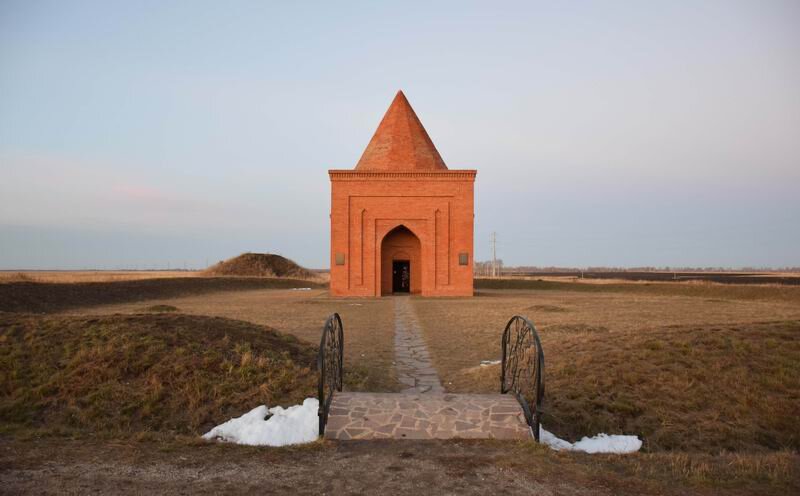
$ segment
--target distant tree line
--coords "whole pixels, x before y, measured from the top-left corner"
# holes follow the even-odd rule
[[[503,268],[503,273],[508,274],[565,272],[563,273],[586,272],[800,272],[800,267],[741,267],[737,268],[727,267],[685,267],[669,266],[657,267],[653,266],[631,267],[608,267],[600,266],[578,267],[528,266],[511,266]],[[488,265],[491,272],[491,262],[475,262],[475,275],[482,274],[483,276],[484,264]],[[479,273],[479,265],[481,268]]]
[[[475,276],[488,277],[492,276],[492,261],[491,260],[487,261],[475,261],[473,264],[473,272]],[[503,262],[501,259],[497,259],[497,274],[500,275],[504,272],[503,266]]]

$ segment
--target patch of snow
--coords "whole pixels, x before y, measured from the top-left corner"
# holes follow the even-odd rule
[[[318,400],[314,398],[307,398],[302,405],[296,405],[285,409],[281,407],[269,408],[265,405],[260,406],[241,416],[230,420],[213,428],[202,437],[208,440],[218,440],[240,444],[255,446],[281,446],[314,442],[318,436]]]
[[[554,435],[540,426],[540,442],[545,444],[551,447],[554,451],[567,450],[572,450],[573,446],[570,442],[559,438]]]
[[[591,438],[585,437],[573,445],[573,449],[590,453],[629,453],[638,451],[642,447],[642,442],[637,436],[627,435],[609,435],[602,433]]]
[[[613,453],[620,454],[636,452],[641,448],[642,442],[637,436],[627,435],[609,435],[602,433],[592,437],[585,437],[575,443],[571,443],[557,437],[540,426],[540,441],[549,446],[554,450],[580,451],[588,453]]]
[[[300,288],[291,288],[292,291],[309,291],[313,288],[307,287],[304,287]]]
[[[483,360],[480,362],[480,366],[483,367],[489,366],[496,365],[500,364],[502,362],[499,360]]]

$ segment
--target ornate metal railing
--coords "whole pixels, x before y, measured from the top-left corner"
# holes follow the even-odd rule
[[[539,336],[534,326],[527,318],[520,316],[515,316],[510,319],[505,328],[502,339],[501,386],[501,394],[511,393],[515,395],[522,407],[528,424],[533,431],[535,439],[539,442],[540,426],[545,391],[544,382],[544,356]]]
[[[343,327],[341,319],[337,312],[328,317],[323,328],[317,361],[319,374],[318,391],[319,405],[318,409],[319,423],[319,436],[324,434],[331,402],[334,392],[342,392],[343,380]]]

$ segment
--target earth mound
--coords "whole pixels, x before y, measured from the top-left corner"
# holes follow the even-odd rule
[[[0,313],[0,423],[6,433],[26,435],[109,436],[154,436],[158,438],[202,434],[216,425],[250,410],[256,405],[289,406],[315,395],[317,375],[315,369],[316,348],[267,327],[236,320],[174,313],[100,316],[49,316]]]
[[[207,275],[218,276],[272,277],[314,280],[318,278],[315,273],[282,256],[274,254],[250,253],[245,253],[235,257],[218,263],[211,267],[205,272]]]

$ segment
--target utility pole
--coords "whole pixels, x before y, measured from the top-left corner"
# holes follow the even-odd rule
[[[497,272],[496,249],[496,232],[493,232],[491,237],[492,249],[492,277],[495,278],[497,277]]]

